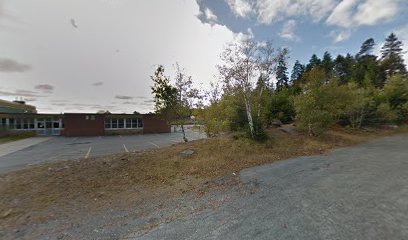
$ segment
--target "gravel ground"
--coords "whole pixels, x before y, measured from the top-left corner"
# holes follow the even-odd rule
[[[148,232],[139,231],[126,235],[121,239],[408,239],[408,135],[390,137],[353,147],[335,150],[324,156],[303,157],[247,169],[241,172],[239,184],[227,191],[221,191],[213,195],[216,199],[230,199],[214,209],[208,208],[198,213],[167,223],[162,223]]]
[[[152,191],[134,186],[117,197],[123,202],[112,205],[104,200],[104,195],[96,196],[93,203],[77,200],[55,209],[56,218],[51,208],[46,211],[50,216],[41,221],[31,219],[27,215],[23,225],[7,226],[1,223],[4,212],[0,218],[0,239],[408,239],[408,135],[388,137],[353,147],[334,150],[325,155],[302,157],[246,169],[235,175],[231,175],[206,182],[195,179],[183,179],[172,188]],[[92,206],[92,211],[84,209],[81,205]]]

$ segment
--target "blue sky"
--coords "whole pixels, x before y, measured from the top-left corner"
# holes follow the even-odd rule
[[[225,0],[221,1],[204,0],[199,1],[201,11],[205,12],[208,8],[216,17],[216,21],[202,17],[202,20],[224,25],[235,32],[247,32],[249,28],[255,39],[260,41],[267,40],[273,40],[275,46],[284,46],[290,49],[291,64],[297,59],[306,64],[313,52],[321,57],[326,50],[334,55],[358,52],[362,42],[371,37],[375,39],[378,50],[387,35],[391,32],[397,32],[406,42],[408,35],[408,1],[400,0],[345,0],[341,1],[333,0],[254,0],[250,1],[244,0]],[[290,9],[294,5],[298,5],[298,8]]]
[[[101,110],[108,110],[115,113],[148,112],[154,109],[150,87],[152,83],[150,78],[158,64],[164,65],[168,76],[174,76],[174,66],[177,61],[193,79],[196,85],[207,88],[211,81],[219,81],[216,65],[220,63],[220,55],[227,44],[243,38],[251,37],[259,41],[272,40],[275,47],[287,47],[290,51],[290,66],[297,59],[306,64],[313,52],[321,57],[326,49],[333,55],[349,53],[355,54],[364,40],[373,36],[377,43],[376,51],[378,52],[385,37],[393,30],[402,41],[408,51],[408,0],[177,0],[34,0],[0,0],[0,98],[8,100],[22,99],[35,106],[41,112],[95,112]],[[404,56],[408,63],[408,53]]]

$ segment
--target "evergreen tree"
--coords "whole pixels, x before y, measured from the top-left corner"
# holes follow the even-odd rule
[[[316,54],[313,54],[306,67],[305,71],[309,71],[315,67],[320,65],[321,64],[321,60],[318,58]]]
[[[386,39],[381,51],[382,55],[381,60],[381,65],[384,71],[386,76],[389,77],[394,75],[398,73],[402,74],[406,74],[407,73],[406,66],[404,63],[402,46],[403,46],[402,42],[398,39],[394,33],[391,33]]]
[[[333,61],[331,56],[329,52],[326,51],[323,56],[323,58],[321,64],[322,67],[327,79],[331,77],[333,69]]]
[[[292,70],[291,77],[291,83],[292,85],[299,81],[302,75],[305,70],[305,66],[301,64],[298,60],[296,60]]]
[[[348,53],[345,57],[341,55],[338,55],[334,61],[334,72],[335,76],[339,78],[340,82],[340,84],[345,84],[349,82],[350,82],[352,74],[354,63],[354,58],[349,54]]]
[[[356,58],[360,58],[362,56],[366,55],[370,55],[375,45],[374,39],[372,38],[370,38],[363,42],[363,43],[358,54],[357,53]]]
[[[283,88],[289,86],[289,80],[287,70],[288,72],[287,68],[286,55],[280,55],[277,62],[276,73],[276,77],[277,81],[276,86],[276,90],[279,91]]]

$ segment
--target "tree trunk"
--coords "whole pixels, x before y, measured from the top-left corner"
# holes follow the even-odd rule
[[[261,87],[260,92],[259,98],[258,111],[257,116],[259,121],[260,118],[261,110],[262,97],[263,91],[263,87]]]
[[[364,115],[364,109],[362,109],[360,115],[359,123],[358,124],[358,128],[361,129],[362,124],[364,117],[365,113]]]
[[[254,126],[253,122],[251,106],[250,102],[247,97],[244,96],[244,98],[246,110],[248,121],[248,122],[250,129],[251,132],[251,136],[254,140],[255,136],[254,131]]]
[[[313,127],[312,129],[312,124],[310,123],[309,122],[308,127],[309,136],[314,136]]]
[[[185,125],[181,124],[181,129],[183,134],[183,138],[184,142],[188,142],[188,138],[187,140],[185,133],[184,126]]]

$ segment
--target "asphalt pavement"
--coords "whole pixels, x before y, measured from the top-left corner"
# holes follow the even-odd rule
[[[10,143],[3,149],[5,154],[0,154],[0,174],[19,169],[46,162],[86,158],[111,154],[122,153],[145,150],[170,146],[173,144],[183,142],[183,137],[181,132],[176,132],[172,133],[152,134],[139,135],[117,136],[85,137],[50,137],[44,138],[38,137]],[[190,141],[205,138],[205,134],[186,129],[186,136]]]
[[[246,169],[240,173],[238,187],[233,187],[228,191],[221,191],[208,198],[212,201],[221,200],[221,206],[202,210],[193,211],[185,216],[176,217],[174,221],[165,221],[148,231],[138,231],[125,235],[123,239],[231,239],[297,239],[301,240],[332,239],[408,239],[408,135],[389,137],[353,147],[334,150],[327,155],[302,157]],[[181,205],[194,208],[194,202],[185,201]],[[177,206],[171,211],[178,212]]]

